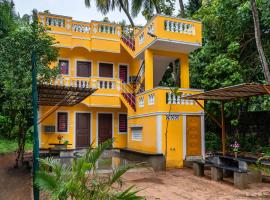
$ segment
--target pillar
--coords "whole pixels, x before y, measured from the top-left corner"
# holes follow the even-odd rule
[[[189,70],[188,55],[181,55],[179,59],[180,59],[180,78],[181,82],[180,87],[183,88],[187,88],[191,87],[189,85]]]
[[[147,49],[146,49],[144,54],[145,58],[145,89],[146,91],[152,89],[153,87],[153,52],[151,50]]]

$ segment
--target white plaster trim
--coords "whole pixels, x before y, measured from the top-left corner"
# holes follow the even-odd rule
[[[92,36],[92,39],[97,39],[111,41],[120,42],[120,40],[118,39],[104,38],[105,37]]]
[[[153,113],[141,114],[128,117],[128,119],[140,118],[145,117],[151,116],[162,115],[167,115],[170,113],[166,112],[151,112]],[[197,116],[204,115],[204,112],[172,112],[169,114],[174,115],[180,115],[184,116],[189,115],[195,115]]]
[[[162,115],[157,115],[156,118],[156,139],[157,153],[162,153]]]
[[[127,83],[123,83],[125,84],[128,84],[129,82],[129,73],[130,67],[129,69],[129,64],[125,63],[118,63],[118,78],[121,82],[120,75],[120,65],[125,66],[127,66]]]
[[[125,132],[120,132],[119,127],[119,115],[122,114],[126,114],[128,117],[128,113],[124,112],[118,112],[118,125],[117,123],[118,129],[118,133],[119,135],[123,134],[123,135],[127,134],[128,130],[128,126],[129,128],[128,123],[128,118],[127,121],[127,131]]]
[[[203,45],[199,43],[186,42],[175,40],[171,40],[158,38],[156,39],[155,39],[148,44],[139,51],[135,56],[136,59],[143,51],[144,53],[144,50],[150,48],[150,46],[154,45],[155,43],[159,41],[164,42],[168,42],[176,44],[180,44],[192,46],[200,47]]]
[[[84,59],[75,59],[74,63],[75,69],[75,74],[74,78],[87,78],[88,79],[92,77],[93,69],[93,61],[92,60]],[[83,62],[87,62],[91,63],[90,66],[91,70],[90,68],[91,72],[90,77],[82,77],[77,75],[77,62],[81,62],[79,61]]]
[[[98,78],[108,78],[115,79],[115,75],[114,77],[115,73],[114,75],[115,71],[115,68],[114,70],[115,64],[113,62],[101,61],[97,61],[97,70]],[[101,63],[108,64],[112,64],[113,66],[113,77],[101,77],[99,74],[100,69],[99,71],[100,65]]]
[[[202,150],[201,148],[203,159],[205,159],[205,124],[204,115],[201,115],[201,146]]]
[[[98,135],[99,135],[98,133],[98,129],[99,121],[98,123],[99,114],[112,114],[112,138],[114,138],[114,112],[104,112],[100,111],[102,112],[96,112],[96,145],[97,147],[99,143],[98,138],[99,140]],[[112,146],[114,147],[114,143]]]
[[[77,36],[72,36],[73,39],[88,40],[90,41],[92,39],[90,38]]]
[[[186,147],[187,149],[186,144],[186,115],[184,115],[183,118],[182,126],[183,138],[183,160],[187,159],[186,158]]]
[[[70,76],[71,72],[70,74],[71,70],[71,63],[70,58],[58,57],[57,62],[57,66],[59,69],[59,60],[69,61],[68,62],[68,72],[70,73],[66,74],[58,74],[64,77],[65,76],[71,77]]]
[[[63,35],[72,36],[72,34],[70,33],[62,32],[56,31],[52,31],[48,30],[47,32],[52,34],[56,34]]]
[[[56,129],[55,133],[60,134],[69,134],[69,131],[70,127],[69,129],[70,117],[70,111],[64,110],[57,110],[55,113],[55,125]],[[58,113],[60,112],[67,113],[67,131],[65,132],[58,132]]]
[[[73,147],[75,150],[76,146],[76,123],[77,125],[76,120],[76,115],[80,113],[89,113],[90,115],[90,145],[92,144],[93,140],[92,134],[92,130],[93,126],[92,127],[93,119],[92,121],[93,115],[92,117],[92,112],[86,111],[75,111],[74,114],[74,121],[73,128],[74,126],[73,135]]]

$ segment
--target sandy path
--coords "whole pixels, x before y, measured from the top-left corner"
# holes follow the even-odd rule
[[[254,199],[270,199],[270,183],[262,183],[250,184],[248,189],[244,190],[239,190],[234,188],[232,183],[227,180],[220,183],[215,182],[210,180],[209,176],[203,177],[204,178],[197,177],[192,174],[192,170],[188,169],[182,169],[178,170],[170,170],[166,172],[138,172],[134,173],[132,172],[128,173],[123,177],[126,182],[126,186],[131,185],[136,185],[137,189],[144,189],[138,193],[144,196],[148,199],[177,200],[185,199],[190,200],[228,200],[235,199],[239,200]]]

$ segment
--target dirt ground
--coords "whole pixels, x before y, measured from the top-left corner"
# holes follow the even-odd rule
[[[137,189],[142,189],[139,194],[151,200],[155,199],[170,200],[221,200],[230,200],[234,199],[241,200],[270,199],[270,183],[262,183],[250,184],[248,189],[242,190],[235,189],[232,182],[228,180],[224,181],[218,183],[210,180],[209,174],[205,177],[201,178],[197,177],[192,174],[192,170],[188,169],[180,169],[176,170],[169,170],[165,172],[157,172],[142,170],[144,171],[130,172],[125,174],[123,178],[125,187],[135,184]],[[8,155],[0,155],[0,200],[32,200],[31,195],[32,191],[30,170],[12,168],[15,154],[10,154]]]
[[[0,155],[0,200],[30,200],[31,198],[31,179],[30,170],[22,169],[15,169],[13,168],[15,157],[15,152],[14,154],[2,155]]]
[[[142,189],[139,194],[151,200],[155,199],[170,200],[245,200],[254,199],[258,200],[263,199],[270,199],[270,183],[263,183],[249,184],[249,188],[244,190],[239,190],[233,187],[232,180],[227,180],[220,182],[215,182],[210,180],[210,176],[209,172],[206,172],[206,176],[202,178],[194,176],[191,169],[179,169],[177,170],[169,170],[165,172],[140,172],[132,173],[134,172],[127,173],[124,177],[125,182],[126,186],[135,185],[137,189]]]

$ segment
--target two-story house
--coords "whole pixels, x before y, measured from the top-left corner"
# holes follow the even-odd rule
[[[97,21],[85,22],[75,21],[70,17],[55,15],[44,13],[39,13],[39,21],[50,28],[49,32],[58,42],[56,46],[60,49],[60,56],[58,60],[58,65],[62,75],[54,84],[76,85],[82,87],[97,88],[95,92],[79,104],[72,106],[62,106],[40,123],[40,145],[42,149],[51,148],[50,143],[56,143],[59,134],[70,143],[69,148],[73,149],[82,148],[88,148],[91,144],[96,145],[115,137],[114,148],[127,149],[131,151],[165,155],[167,147],[167,158],[166,163],[167,167],[182,167],[185,159],[204,156],[204,112],[196,102],[184,99],[180,97],[201,92],[201,90],[190,88],[189,79],[189,53],[199,48],[202,44],[201,22],[160,15],[155,15],[141,30],[136,30],[132,38],[128,38],[119,25]],[[173,94],[171,89],[161,82],[166,82],[166,74],[170,76],[174,75],[175,84],[179,86],[180,95]],[[51,106],[40,106],[38,116],[42,116],[51,109]],[[54,126],[53,132],[45,126]]]

